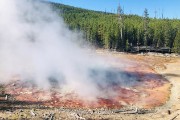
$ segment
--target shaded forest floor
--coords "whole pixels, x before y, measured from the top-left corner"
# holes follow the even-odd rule
[[[178,57],[174,57],[159,55],[145,55],[141,54],[137,55],[133,54],[128,54],[115,52],[111,52],[102,50],[98,50],[96,51],[98,55],[108,57],[110,60],[113,56],[113,58],[120,59],[127,58],[132,61],[141,62],[145,65],[150,67],[151,69],[164,77],[171,83],[168,84],[171,84],[170,91],[169,101],[168,101],[163,105],[155,108],[147,109],[143,109],[135,108],[134,106],[130,106],[127,108],[119,110],[101,109],[90,109],[86,110],[76,109],[69,109],[61,107],[62,108],[52,108],[50,107],[46,108],[41,106],[31,105],[21,107],[21,106],[17,109],[9,109],[8,106],[4,106],[5,108],[0,110],[0,119],[39,119],[37,120],[44,119],[52,120],[59,119],[66,119],[68,120],[73,119],[71,120],[77,119],[81,120],[85,119],[92,120],[143,120],[176,120],[180,119],[180,93],[179,95],[180,87],[180,58]],[[6,104],[1,102],[1,109],[3,105],[4,104]]]

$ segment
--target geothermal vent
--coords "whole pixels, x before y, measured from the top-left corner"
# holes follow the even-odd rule
[[[166,101],[166,96],[159,101],[158,95],[152,89],[157,88],[157,89],[163,86],[167,83],[162,77],[157,74],[145,64],[133,62],[127,58],[116,58],[112,56],[105,56],[86,49],[77,43],[84,40],[80,34],[69,30],[61,17],[48,5],[41,2],[30,0],[1,0],[0,5],[0,82],[5,85],[5,92],[13,97],[17,101],[39,104],[49,106],[74,108],[78,107],[85,108],[89,107],[94,108],[100,107],[111,108],[119,108],[126,105],[136,105],[150,107],[159,105]]]

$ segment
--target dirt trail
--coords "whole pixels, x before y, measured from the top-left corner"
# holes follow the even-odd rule
[[[163,71],[158,71],[158,73],[162,74],[165,78],[169,80],[172,86],[171,91],[170,99],[169,100],[166,104],[159,108],[160,109],[159,112],[160,112],[165,115],[163,116],[169,119],[171,119],[176,116],[178,116],[173,120],[179,120],[180,118],[180,60],[179,58],[176,62],[167,64],[166,67],[166,68],[168,68]],[[171,111],[171,115],[167,115],[166,113],[168,110]]]
[[[180,61],[179,59],[176,63],[172,63],[167,65],[167,69],[166,70],[161,72],[161,74],[165,76],[165,78],[169,80],[171,82],[172,86],[170,99],[165,106],[175,109],[176,109],[177,106],[180,110]]]

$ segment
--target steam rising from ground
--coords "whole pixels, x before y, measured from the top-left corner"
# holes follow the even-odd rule
[[[1,0],[0,3],[0,71],[0,81],[4,83],[10,81],[12,77],[18,75],[23,81],[31,80],[40,87],[48,89],[54,84],[63,90],[71,90],[76,92],[79,96],[84,97],[89,97],[89,99],[93,99],[98,96],[105,97],[109,97],[112,93],[111,89],[108,90],[108,86],[112,84],[119,84],[123,85],[127,82],[123,81],[127,76],[119,73],[115,71],[108,72],[108,65],[102,60],[96,56],[87,54],[88,53],[73,42],[81,39],[79,35],[69,30],[60,17],[54,12],[53,12],[49,6],[39,2],[31,0]],[[102,72],[102,69],[105,69],[105,72]],[[110,95],[106,93],[111,92]],[[113,79],[109,80],[111,78],[115,78]],[[132,76],[128,76],[130,78]]]

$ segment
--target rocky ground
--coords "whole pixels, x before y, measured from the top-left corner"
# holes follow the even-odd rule
[[[180,93],[179,95],[180,87],[180,58],[177,56],[173,56],[157,54],[142,54],[136,55],[104,51],[96,51],[103,56],[108,56],[112,57],[112,56],[118,59],[125,58],[127,58],[131,60],[141,62],[163,76],[168,80],[169,80],[171,87],[169,87],[170,92],[169,100],[163,105],[159,106],[155,108],[141,108],[134,105],[129,105],[123,108],[119,109],[79,109],[81,108],[75,109],[70,109],[62,107],[57,108],[51,107],[47,107],[35,105],[29,105],[22,103],[23,104],[20,103],[16,104],[16,108],[13,108],[13,104],[9,105],[8,103],[2,102],[0,104],[1,109],[0,110],[0,119],[21,119],[50,120],[62,119],[63,120],[72,120],[76,119],[81,120],[137,120],[179,120],[180,118]],[[154,94],[162,92],[161,89],[167,89],[167,87],[159,89],[155,92],[152,94]],[[156,98],[154,97],[158,97],[159,94],[152,97]]]

